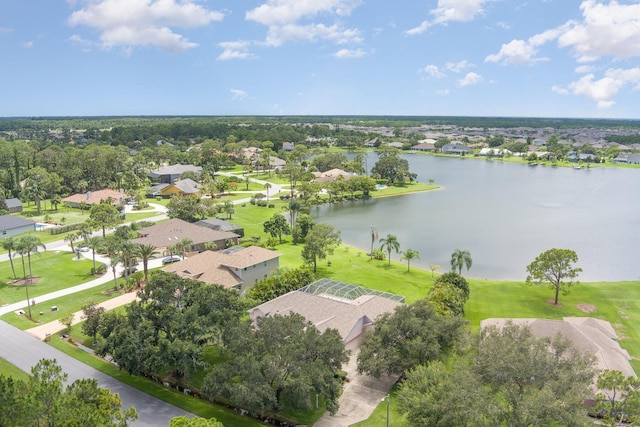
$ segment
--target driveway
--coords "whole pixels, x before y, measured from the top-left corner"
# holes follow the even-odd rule
[[[379,404],[400,377],[382,377],[378,379],[365,375],[357,374],[357,350],[352,355],[347,365],[343,367],[347,374],[348,382],[345,384],[343,393],[339,400],[339,411],[333,416],[327,412],[315,423],[313,427],[346,427],[352,424],[368,419]]]

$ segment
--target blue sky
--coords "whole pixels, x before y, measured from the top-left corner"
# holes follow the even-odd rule
[[[0,2],[0,116],[182,115],[440,115],[640,118],[640,5],[638,1],[566,0],[279,0],[6,0]]]

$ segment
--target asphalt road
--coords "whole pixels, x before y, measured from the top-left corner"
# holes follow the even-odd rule
[[[70,383],[78,379],[89,378],[95,378],[101,387],[110,389],[112,393],[118,393],[123,403],[123,409],[134,405],[140,418],[130,425],[137,427],[150,427],[167,426],[171,418],[184,415],[192,416],[194,415],[144,393],[102,373],[72,358],[28,334],[19,330],[5,322],[0,321],[0,357],[8,361],[22,370],[30,373],[32,366],[36,365],[40,359],[56,359],[58,363],[67,374]]]

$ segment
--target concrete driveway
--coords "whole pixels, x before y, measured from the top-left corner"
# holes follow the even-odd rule
[[[339,411],[333,416],[326,412],[314,425],[314,427],[346,427],[352,424],[368,419],[372,413],[400,377],[382,377],[378,379],[365,375],[361,375],[357,373],[357,352],[354,352],[351,357],[347,365],[343,367],[347,374],[348,382],[345,384],[343,393],[339,400]]]

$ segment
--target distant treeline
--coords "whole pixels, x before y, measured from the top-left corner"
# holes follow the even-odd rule
[[[503,128],[526,127],[537,128],[550,127],[559,129],[568,128],[640,128],[640,120],[608,119],[552,118],[502,117],[419,116],[324,116],[319,116],[123,116],[67,117],[10,117],[0,118],[0,131],[14,131],[22,129],[43,130],[64,128],[69,129],[111,129],[117,127],[168,125],[177,124],[198,127],[210,125],[265,124],[344,124],[375,127],[413,127],[423,125],[453,125],[462,127],[491,128]]]

